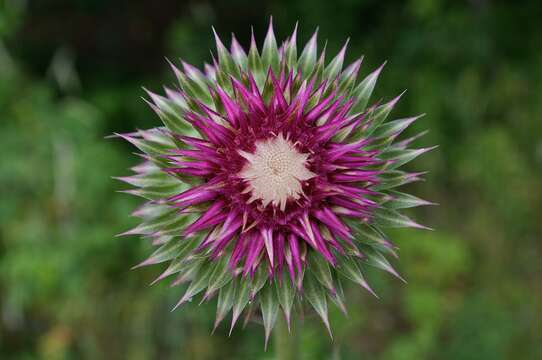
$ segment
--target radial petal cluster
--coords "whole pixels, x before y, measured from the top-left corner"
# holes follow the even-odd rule
[[[244,310],[250,316],[261,316],[268,337],[280,308],[289,322],[293,304],[309,303],[328,326],[327,311],[328,300],[345,310],[341,281],[348,278],[372,292],[363,275],[365,265],[375,266],[400,277],[385,256],[396,256],[395,247],[380,228],[387,227],[425,227],[398,213],[399,209],[431,204],[416,197],[394,190],[401,185],[420,180],[423,173],[408,173],[397,168],[432,148],[409,149],[416,136],[395,143],[396,138],[420,116],[385,121],[400,97],[367,106],[383,65],[358,81],[362,58],[343,68],[346,46],[328,62],[324,51],[317,53],[317,32],[297,55],[296,31],[278,47],[271,23],[260,52],[253,37],[247,53],[233,37],[229,51],[216,34],[217,58],[202,71],[184,62],[178,67],[171,64],[179,85],[165,89],[164,97],[149,91],[149,104],[162,120],[163,126],[127,134],[116,134],[137,147],[144,161],[133,169],[135,175],[119,178],[135,188],[125,191],[148,200],[133,213],[143,222],[123,235],[138,234],[150,239],[158,249],[138,266],[170,262],[157,281],[173,276],[173,284],[186,286],[185,292],[176,307],[201,293],[206,300],[218,295],[216,327],[232,310],[232,328]]]

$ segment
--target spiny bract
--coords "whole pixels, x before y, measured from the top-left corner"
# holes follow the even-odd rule
[[[366,107],[383,65],[358,82],[357,77],[362,58],[343,69],[346,46],[326,65],[324,52],[317,54],[317,32],[297,57],[296,31],[278,48],[271,23],[260,54],[253,35],[248,55],[233,37],[229,52],[215,33],[218,59],[203,72],[182,61],[182,71],[171,64],[179,83],[178,89],[165,88],[166,97],[149,92],[151,106],[163,122],[163,127],[118,135],[141,150],[144,163],[133,168],[135,175],[119,178],[136,188],[125,192],[145,198],[147,202],[134,212],[143,222],[123,235],[138,234],[150,239],[159,248],[139,266],[170,262],[157,281],[175,274],[174,285],[187,283],[187,289],[175,308],[202,292],[204,301],[219,294],[215,327],[233,310],[232,328],[245,308],[249,306],[249,317],[259,306],[267,340],[281,307],[289,324],[292,307],[307,300],[329,328],[327,299],[345,310],[341,281],[346,277],[373,293],[361,271],[367,263],[399,276],[383,255],[395,255],[395,248],[380,227],[424,227],[398,213],[398,209],[430,204],[426,201],[391,189],[420,179],[421,173],[407,173],[397,168],[431,148],[408,149],[416,136],[399,142],[393,142],[418,116],[384,122],[400,96],[386,103]]]

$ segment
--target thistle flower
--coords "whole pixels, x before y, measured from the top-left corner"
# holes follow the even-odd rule
[[[180,86],[165,89],[165,97],[149,92],[149,104],[163,122],[163,127],[117,135],[135,145],[142,153],[143,163],[133,168],[134,176],[119,178],[136,188],[125,191],[149,200],[133,213],[142,219],[142,224],[122,235],[140,234],[159,247],[141,266],[169,262],[168,266],[155,282],[174,275],[173,285],[188,284],[175,308],[199,294],[206,300],[218,295],[215,328],[232,311],[231,329],[246,307],[248,316],[261,313],[267,339],[281,308],[289,324],[294,303],[312,305],[329,330],[328,299],[345,311],[341,282],[345,279],[352,280],[374,294],[362,273],[366,264],[378,267],[400,278],[385,256],[396,256],[395,247],[382,231],[381,226],[426,228],[398,213],[398,209],[431,204],[424,200],[393,190],[400,185],[420,180],[422,173],[407,173],[397,168],[432,148],[408,149],[417,136],[398,142],[393,142],[418,116],[385,122],[401,94],[388,102],[366,107],[383,65],[358,82],[357,77],[363,58],[342,69],[347,43],[328,64],[325,60],[325,50],[317,54],[317,32],[313,35],[298,57],[295,32],[278,48],[271,23],[260,54],[253,35],[248,55],[234,37],[229,52],[215,32],[218,59],[205,66],[205,73],[182,61],[182,70],[171,64]]]

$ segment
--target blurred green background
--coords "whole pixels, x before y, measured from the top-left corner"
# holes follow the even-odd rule
[[[103,137],[111,133],[158,126],[159,120],[141,99],[143,85],[155,91],[175,81],[163,57],[184,59],[197,65],[210,60],[209,49],[213,49],[212,24],[227,41],[234,31],[244,46],[248,43],[251,24],[261,44],[269,16],[273,14],[277,36],[283,40],[300,21],[300,43],[307,41],[314,28],[320,26],[320,46],[327,38],[329,54],[336,52],[350,36],[349,61],[365,53],[362,75],[388,60],[373,100],[389,99],[408,88],[393,117],[427,113],[412,131],[431,130],[418,144],[441,147],[413,163],[410,170],[431,170],[425,182],[409,186],[412,193],[441,204],[409,214],[437,231],[393,231],[402,258],[395,263],[409,282],[406,286],[380,271],[368,274],[381,300],[354,286],[347,289],[349,316],[332,309],[333,343],[319,321],[309,316],[299,328],[301,359],[542,359],[542,25],[541,1],[321,0],[217,1],[1,0],[0,15],[0,359],[274,359],[274,349],[263,351],[263,327],[251,322],[228,337],[226,324],[211,335],[215,304],[191,303],[170,314],[183,289],[146,285],[161,272],[159,266],[132,271],[128,270],[150,253],[149,244],[135,237],[117,238],[113,236],[136,224],[128,214],[139,201],[114,191],[124,188],[110,176],[126,175],[137,160],[130,145]]]

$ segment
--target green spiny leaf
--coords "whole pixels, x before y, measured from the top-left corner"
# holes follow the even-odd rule
[[[150,141],[137,137],[129,135],[119,134],[115,134],[118,136],[126,140],[135,146],[140,150],[145,153],[152,156],[161,156],[162,154],[170,152],[172,148],[163,144],[152,141]]]
[[[134,228],[123,233],[118,236],[131,235],[137,234],[140,235],[149,235],[154,234],[162,230],[164,226],[167,226],[178,221],[180,217],[176,214],[177,212],[175,208],[170,207],[166,210],[161,210],[160,215],[155,217],[144,220],[143,222]]]
[[[248,303],[250,299],[250,282],[245,280],[246,281],[240,280],[238,286],[238,290],[236,293],[233,309],[232,322],[231,321],[230,335],[236,322],[241,313]]]
[[[424,115],[421,115],[413,117],[391,121],[384,123],[380,126],[373,132],[372,137],[377,138],[384,138],[395,137],[403,131],[415,121]]]
[[[166,270],[155,280],[150,284],[153,284],[162,279],[168,276],[178,272],[185,272],[190,270],[193,265],[197,265],[195,261],[187,261],[187,255],[191,253],[194,249],[199,241],[200,241],[200,237],[197,237],[193,239],[184,239],[177,242],[170,241],[171,246],[174,246],[176,242],[180,245],[175,251],[174,258]]]
[[[279,305],[274,295],[273,290],[271,285],[264,288],[260,296],[260,304],[262,315],[265,331],[265,347],[266,349],[269,337],[276,321]]]
[[[223,73],[232,75],[238,79],[240,79],[240,74],[239,69],[235,63],[231,55],[227,49],[223,44],[213,27],[213,30],[217,49],[219,65],[219,68]]]
[[[250,71],[254,77],[256,83],[259,89],[262,90],[267,75],[264,71],[262,60],[258,52],[256,43],[253,35],[252,35],[250,47],[248,57],[248,67]]]
[[[433,203],[419,198],[412,195],[396,191],[390,191],[391,200],[385,202],[384,206],[390,209],[396,209],[409,208],[428,205],[432,205]]]
[[[305,277],[305,282],[304,286],[305,290],[305,295],[307,299],[312,306],[323,321],[331,337],[332,335],[329,323],[328,316],[328,310],[326,297],[326,293],[324,289],[309,272]]]
[[[412,182],[421,180],[420,175],[423,175],[423,173],[408,173],[403,171],[395,170],[387,171],[380,175],[380,183],[372,187],[372,190],[378,191],[390,189]]]
[[[272,26],[272,22],[270,22],[268,31],[266,36],[264,42],[262,50],[262,62],[265,70],[271,68],[274,74],[278,76],[279,70],[279,55],[277,45]]]
[[[314,84],[319,84],[323,81],[324,77],[325,65],[325,59],[327,44],[327,42],[325,43],[319,58],[311,74],[307,74],[309,79],[314,80]],[[322,96],[325,97],[331,94],[331,93],[335,88],[335,84],[331,83],[324,92]],[[316,104],[310,101],[309,101],[307,107],[311,107]],[[314,96],[311,100],[316,99]]]
[[[398,257],[395,251],[395,247],[392,243],[382,231],[377,228],[367,224],[363,223],[358,223],[350,226],[354,229],[355,239],[356,241],[374,248],[381,252],[389,253],[395,257]]]
[[[228,262],[227,257],[223,256],[216,262],[216,264],[212,274],[210,275],[208,285],[208,289],[204,297],[207,299],[212,294],[224,286],[232,280],[232,275],[228,267]]]
[[[149,201],[138,208],[131,214],[141,218],[147,220],[153,219],[172,211],[171,206],[164,204],[158,204],[154,202]]]
[[[309,256],[309,266],[312,273],[317,280],[330,291],[335,292],[334,284],[330,268],[328,262],[319,254],[315,252],[311,252]]]
[[[387,160],[389,161],[386,166],[387,169],[394,169],[399,167],[411,161],[417,157],[423,154],[436,148],[436,146],[431,147],[415,149],[389,149],[383,152],[379,157],[383,160]]]
[[[312,73],[316,62],[317,52],[317,37],[318,31],[317,29],[311,38],[304,48],[299,58],[298,66],[301,70],[303,75],[306,76]]]
[[[400,98],[404,93],[403,93],[393,99],[387,103],[379,106],[375,109],[373,114],[369,117],[369,125],[367,129],[363,132],[364,136],[368,136],[372,134],[375,130],[383,124],[389,114],[396,104]]]
[[[294,70],[297,68],[297,22],[293,32],[293,33],[286,45],[284,50],[285,52],[286,63],[289,69]]]
[[[339,259],[339,265],[337,269],[342,275],[364,288],[376,297],[377,296],[369,285],[362,273],[360,268],[355,258],[351,257],[343,257]]]
[[[364,260],[367,264],[377,268],[379,268],[393,275],[402,281],[406,283],[406,282],[399,274],[384,256],[379,252],[369,247],[363,247],[363,253],[367,256]]]
[[[208,105],[212,104],[212,100],[208,90],[209,82],[206,76],[198,70],[183,62],[185,68],[186,74],[182,72],[172,65],[177,79],[182,90],[191,97],[199,99]],[[186,100],[180,96],[175,98],[183,102],[176,102],[180,105],[184,103],[183,109],[187,108]]]
[[[154,252],[151,256],[141,263],[133,267],[132,269],[138,268],[143,266],[152,265],[160,263],[174,259],[184,244],[180,241],[172,241],[163,245]]]
[[[181,193],[187,189],[187,185],[179,181],[177,184],[168,185],[164,186],[150,186],[143,188],[124,190],[120,191],[122,192],[141,197],[150,200],[160,200]]]
[[[187,133],[191,134],[195,133],[195,130],[190,123],[183,118],[183,114],[190,109],[189,105],[180,95],[168,90],[169,99],[153,93],[145,89],[153,102],[154,103],[149,102],[145,99],[144,99],[159,117],[164,125],[171,131],[175,133]]]
[[[282,281],[277,280],[275,281],[276,285],[277,297],[285,315],[286,321],[287,319],[288,328],[290,328],[291,310],[294,302],[295,296],[295,290],[291,282],[287,277],[286,274],[282,274]]]
[[[357,100],[352,108],[351,113],[360,113],[364,111],[367,105],[379,75],[385,63],[377,69],[370,74],[353,90],[352,97]]]
[[[233,306],[236,290],[236,281],[232,281],[220,289],[218,299],[216,316],[213,331],[214,332],[220,323]]]
[[[345,44],[339,52],[326,68],[324,72],[324,77],[330,81],[336,80],[335,79],[335,77],[339,74],[342,69],[345,54],[347,46],[349,42],[349,38]]]
[[[339,81],[339,93],[350,92],[352,87],[353,87],[358,75],[359,69],[363,60],[363,56],[356,61],[350,65],[341,73]]]
[[[136,187],[140,187],[144,188],[149,187],[161,187],[174,186],[179,185],[180,181],[176,178],[162,171],[155,172],[150,172],[139,174],[134,175],[127,177],[118,177],[114,178],[117,179]]]
[[[231,55],[237,65],[237,66],[246,71],[247,69],[248,59],[247,55],[244,50],[238,42],[234,35],[232,33]]]
[[[347,311],[345,303],[345,298],[343,288],[340,280],[337,276],[334,281],[335,285],[335,291],[332,293],[328,294],[330,298],[343,313],[343,314],[347,315]]]
[[[213,270],[214,270],[212,266],[208,266],[203,268],[195,274],[193,279],[182,298],[179,301],[172,310],[174,310],[184,303],[191,300],[193,296],[197,295],[207,287],[209,278]]]
[[[411,219],[406,216],[401,214],[394,210],[380,207],[373,212],[374,218],[373,220],[376,225],[384,227],[396,228],[403,227],[410,227],[424,229],[430,229],[422,225],[418,224]]]
[[[250,297],[251,299],[255,297],[256,295],[262,288],[266,283],[268,278],[268,274],[266,270],[262,267],[259,267],[256,271],[254,277],[251,282]]]

